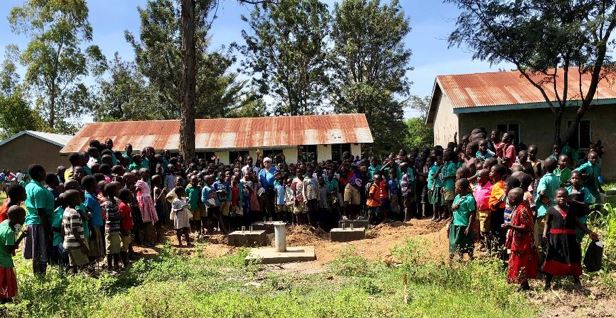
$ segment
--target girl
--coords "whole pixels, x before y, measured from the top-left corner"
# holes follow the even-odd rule
[[[12,258],[17,248],[26,235],[25,230],[18,238],[17,236],[25,220],[26,211],[19,206],[11,206],[7,212],[7,218],[0,223],[0,304],[11,302],[13,297],[17,295],[17,281],[14,268],[14,264]]]
[[[478,172],[477,183],[473,192],[477,207],[479,222],[479,232],[481,236],[481,244],[483,248],[487,248],[490,252],[492,248],[490,235],[491,231],[490,222],[490,217],[491,211],[489,205],[489,199],[492,189],[492,185],[489,179],[489,170],[483,169]]]
[[[132,193],[129,189],[125,188],[119,191],[118,197],[119,201],[118,208],[120,219],[120,233],[121,239],[120,256],[125,269],[129,266],[129,258],[128,254],[132,240],[131,233],[133,230],[133,225],[132,210],[131,205],[134,200]]]
[[[533,212],[527,202],[523,200],[524,191],[520,188],[515,188],[510,191],[508,195],[508,201],[511,205],[513,209],[512,220],[503,224],[503,229],[508,229],[506,247],[512,251],[508,262],[508,281],[512,283],[520,283],[520,289],[526,290],[530,289],[528,279],[537,277],[538,256],[534,244],[534,231]]]
[[[580,205],[584,205],[589,206],[595,203],[595,199],[590,192],[583,186],[581,173],[579,171],[575,171],[571,173],[571,177],[570,181],[571,185],[566,188],[569,194],[569,198],[573,201]],[[577,218],[579,222],[585,225],[588,223],[588,215],[584,215]],[[577,233],[576,236],[579,243],[582,239],[585,233],[579,229],[577,229]]]
[[[190,219],[192,215],[188,206],[186,199],[185,191],[183,187],[176,187],[175,192],[177,197],[173,200],[172,204],[171,215],[171,220],[173,220],[174,228],[176,232],[176,236],[180,247],[182,246],[182,236],[184,236],[186,243],[188,247],[192,247],[189,235],[190,231]]]
[[[442,218],[441,214],[442,204],[442,199],[441,190],[442,186],[441,180],[438,176],[439,173],[443,164],[442,157],[437,155],[435,162],[430,168],[428,175],[427,182],[429,198],[429,202],[433,207],[433,216],[432,221],[439,222]]]
[[[476,203],[471,190],[469,181],[463,177],[455,183],[456,198],[454,198],[452,207],[453,213],[453,218],[449,226],[448,236],[449,240],[449,259],[452,260],[456,251],[460,256],[463,260],[464,253],[468,254],[471,260],[473,259],[473,247],[474,241],[472,228],[476,213]]]
[[[455,195],[455,189],[456,173],[458,168],[458,164],[455,160],[455,156],[454,152],[448,150],[444,152],[444,158],[445,162],[439,174],[440,179],[442,180],[443,206],[443,212],[442,219],[448,219],[451,215],[452,205]]]
[[[154,246],[155,236],[154,224],[158,221],[158,216],[156,212],[154,201],[151,195],[151,188],[147,181],[149,178],[149,170],[145,168],[139,169],[140,179],[135,184],[135,190],[143,224],[144,236],[146,245],[150,247]]]
[[[155,224],[157,236],[157,241],[160,242],[163,240],[164,228],[165,220],[167,220],[168,216],[165,211],[166,209],[166,205],[165,196],[166,194],[162,185],[162,176],[157,174],[153,176],[151,181],[153,189],[154,200],[155,204],[155,208],[158,220]]]
[[[546,219],[546,225],[543,232],[543,238],[547,243],[547,253],[545,262],[542,269],[545,274],[545,290],[550,289],[553,276],[573,276],[575,285],[579,287],[581,283],[579,278],[582,273],[581,260],[582,256],[580,244],[576,241],[576,229],[579,228],[589,235],[593,241],[599,240],[599,236],[595,233],[588,229],[586,225],[579,222],[578,217],[588,214],[588,208],[569,199],[569,195],[566,189],[560,187],[556,194],[556,206],[549,208]]]

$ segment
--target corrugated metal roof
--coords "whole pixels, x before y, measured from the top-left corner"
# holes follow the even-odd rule
[[[436,80],[445,95],[449,97],[454,108],[514,105],[518,104],[541,103],[546,102],[538,88],[534,87],[518,70],[508,72],[496,72],[454,75],[439,75]],[[616,88],[612,80],[601,80],[594,99],[607,99],[616,98]],[[579,86],[580,81],[577,69],[571,68],[568,83],[568,100],[580,100]],[[545,90],[550,100],[557,101],[552,83],[545,83]],[[587,92],[590,81],[590,74],[584,74],[581,81],[583,93]],[[562,92],[564,88],[564,80],[559,76],[556,85],[558,92]],[[535,75],[536,82],[541,79],[541,75]]]
[[[5,140],[0,142],[0,146],[1,146],[23,135],[29,135],[31,136],[61,147],[63,147],[74,137],[71,135],[66,135],[58,134],[43,132],[26,130],[18,133]]]
[[[197,150],[216,149],[240,149],[263,148],[303,145],[356,143],[373,143],[372,135],[364,114],[334,114],[332,115],[293,116],[242,118],[197,119],[195,125],[195,141]],[[102,141],[108,138],[113,139],[115,149],[123,149],[129,142],[135,150],[150,146],[158,150],[166,149],[177,150],[179,146],[179,132],[180,126],[178,120],[154,120],[151,121],[102,122],[86,124],[60,152],[69,153],[86,150],[91,140],[96,139]]]

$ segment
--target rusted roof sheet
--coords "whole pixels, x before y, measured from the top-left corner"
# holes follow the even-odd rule
[[[535,103],[544,103],[545,100],[539,89],[535,87],[518,71],[496,72],[456,75],[439,75],[436,80],[445,95],[449,97],[454,108],[463,108],[470,107],[512,105]],[[604,79],[600,83],[594,99],[607,99],[616,98],[616,86],[614,86],[613,76],[608,80]],[[580,78],[577,69],[571,68],[569,73],[568,100],[580,100]],[[552,82],[543,84],[550,100],[557,101]],[[590,81],[590,73],[582,75],[582,92],[587,93]],[[559,70],[556,86],[559,93],[564,90],[562,74],[562,70]],[[543,76],[534,75],[535,82],[541,80]]]
[[[242,118],[196,119],[195,140],[197,150],[269,148],[302,145],[357,143],[373,143],[373,138],[365,114],[336,114],[332,115],[293,116]],[[102,122],[86,124],[66,145],[60,153],[69,153],[87,150],[90,140],[96,139],[102,142],[108,138],[113,139],[115,149],[123,149],[129,142],[135,150],[150,146],[158,150],[166,149],[171,150],[177,150],[179,146],[179,132],[180,126],[178,120],[154,120],[150,121]]]

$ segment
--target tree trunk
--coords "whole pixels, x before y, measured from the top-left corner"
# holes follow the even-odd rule
[[[583,106],[578,108],[576,115],[572,124],[567,130],[565,142],[570,142],[575,136],[578,130],[577,131],[580,122],[589,107],[587,106],[585,107]]]
[[[195,111],[196,73],[196,57],[195,52],[196,48],[195,37],[195,4],[194,0],[181,0],[181,14],[182,60],[183,68],[181,88],[180,140],[179,150],[184,159],[188,162],[193,159],[195,152]]]
[[[53,130],[54,130],[55,122],[55,102],[56,96],[55,87],[55,81],[52,85],[50,100],[50,106],[49,113],[48,126]]]
[[[561,133],[562,121],[564,110],[565,109],[559,108],[556,115],[555,114],[554,123],[554,144],[559,144],[557,145],[562,146]]]

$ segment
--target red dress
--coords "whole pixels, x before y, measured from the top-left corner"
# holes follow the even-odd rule
[[[521,283],[528,279],[537,277],[538,267],[538,255],[534,243],[534,224],[532,211],[527,202],[523,202],[513,211],[511,224],[517,226],[521,226],[526,230],[522,231],[511,229],[508,230],[506,244],[507,248],[511,250],[511,253],[508,264],[508,281],[515,283]]]

